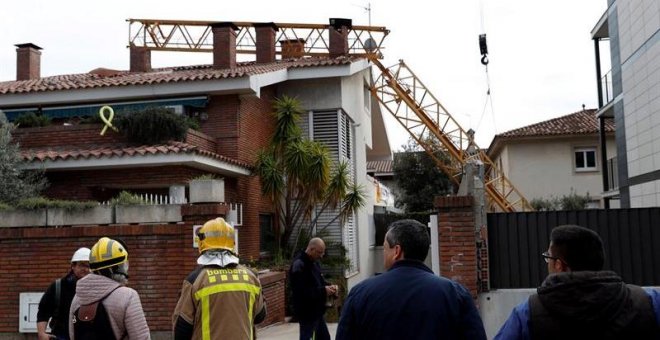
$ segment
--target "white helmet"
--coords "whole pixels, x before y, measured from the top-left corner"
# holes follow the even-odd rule
[[[85,262],[89,262],[90,253],[90,249],[88,248],[82,247],[77,250],[73,255],[71,259],[71,263],[85,261]]]

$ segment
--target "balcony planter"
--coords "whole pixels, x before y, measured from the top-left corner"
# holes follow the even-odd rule
[[[175,204],[167,204],[163,205],[115,205],[115,223],[119,224],[140,223],[163,223],[178,222],[182,221],[181,212],[181,205]]]
[[[36,209],[34,210],[14,210],[0,211],[0,227],[32,227],[45,226],[47,221],[47,209]]]
[[[113,218],[113,206],[99,206],[82,210],[70,211],[59,208],[48,208],[47,215],[47,225],[50,226],[75,225],[97,225],[110,224],[114,223]]]
[[[190,199],[190,203],[220,203],[225,201],[224,183],[224,179],[194,179],[189,182]]]

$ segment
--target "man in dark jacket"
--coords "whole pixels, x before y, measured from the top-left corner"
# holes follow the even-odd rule
[[[329,284],[322,276],[320,266],[318,262],[325,253],[325,244],[321,238],[313,238],[309,242],[305,252],[301,251],[295,255],[289,273],[289,277],[292,290],[294,313],[299,322],[300,336],[300,340],[307,340],[311,339],[320,340],[330,340],[330,335],[324,318],[326,299],[337,294],[337,286]]]
[[[435,275],[422,261],[426,258],[430,244],[428,228],[419,222],[412,220],[400,220],[391,225],[386,235],[383,248],[385,268],[387,272],[362,282],[353,288],[345,301],[337,331],[336,340],[355,339],[465,339],[486,340],[485,331],[471,296],[467,290],[457,283]]]
[[[541,255],[547,264],[549,274],[535,294],[526,301],[516,307],[495,338],[496,340],[589,339],[658,339],[660,335],[658,323],[660,322],[660,294],[656,291],[625,284],[616,273],[602,270],[604,263],[604,253],[602,239],[593,230],[573,225],[564,225],[553,229],[550,236],[550,244],[548,250]]]
[[[90,249],[86,248],[79,248],[73,255],[70,262],[70,270],[65,276],[51,283],[42,297],[39,304],[37,315],[37,331],[39,340],[45,340],[54,338],[59,339],[69,339],[68,326],[68,319],[70,306],[75,293],[77,280],[90,273],[89,262]],[[46,329],[50,318],[50,322],[51,334],[46,333]]]

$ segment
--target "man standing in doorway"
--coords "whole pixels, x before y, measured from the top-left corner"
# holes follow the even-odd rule
[[[79,248],[73,255],[70,262],[70,269],[67,275],[54,281],[48,288],[40,300],[37,316],[37,331],[39,340],[56,339],[69,339],[68,324],[69,309],[75,293],[77,281],[89,273],[90,269],[89,262],[90,249],[86,248]],[[46,329],[50,318],[50,322],[51,334],[46,333]]]
[[[423,262],[427,256],[430,244],[430,238],[428,228],[420,222],[413,220],[400,220],[391,224],[385,236],[383,249],[384,255],[385,273],[366,280],[352,288],[345,301],[337,331],[336,340],[395,339],[448,339],[486,340],[486,335],[482,322],[469,292],[458,283],[435,275]]]
[[[324,256],[326,247],[324,241],[319,238],[311,238],[305,251],[298,252],[294,257],[289,273],[289,277],[292,290],[294,313],[299,322],[300,340],[307,340],[311,339],[320,340],[330,340],[330,335],[324,317],[326,306],[326,299],[337,295],[338,287],[327,282],[322,275],[319,260]]]

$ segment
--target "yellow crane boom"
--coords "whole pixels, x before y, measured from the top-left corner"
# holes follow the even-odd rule
[[[529,203],[484,151],[477,146],[472,131],[465,131],[417,76],[402,60],[392,67],[385,67],[381,62],[384,38],[390,33],[385,27],[367,26],[351,26],[348,31],[349,55],[367,57],[380,72],[371,88],[371,93],[394,118],[408,131],[411,136],[432,158],[441,169],[456,183],[460,183],[464,166],[471,162],[483,164],[485,171],[484,186],[491,208],[509,212],[534,210]],[[211,21],[189,21],[146,19],[129,19],[129,46],[145,47],[152,50],[166,51],[211,52],[213,43],[210,25],[216,23]],[[274,23],[278,29],[276,41],[304,39],[304,56],[329,56],[329,31],[334,28],[330,25],[312,24]],[[256,43],[255,22],[232,22],[238,29],[236,41],[236,53],[256,54]],[[276,45],[276,53],[281,55],[281,47]]]

